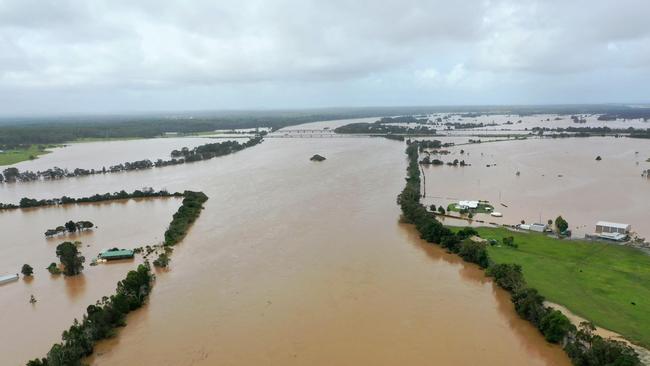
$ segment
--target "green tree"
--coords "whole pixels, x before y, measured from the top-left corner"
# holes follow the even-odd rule
[[[24,264],[22,267],[21,272],[24,276],[32,276],[33,272],[33,268],[28,264]]]
[[[65,242],[57,246],[56,253],[64,267],[64,274],[69,276],[73,276],[79,274],[83,269],[83,263],[85,259],[78,250],[76,245],[70,242]]]
[[[555,225],[558,232],[559,233],[565,232],[568,228],[569,227],[568,223],[562,216],[558,216],[555,221]]]
[[[61,272],[56,263],[52,262],[47,268],[47,270],[51,273],[49,274],[57,275],[61,273]]]
[[[438,209],[438,213],[442,215],[445,215],[446,211],[445,210],[442,206],[439,206]]]
[[[539,326],[547,341],[554,343],[558,343],[564,340],[570,331],[575,330],[575,328],[568,318],[558,310],[550,310],[541,320]]]
[[[65,227],[70,233],[76,232],[77,228],[77,227],[74,221],[71,220],[65,223]]]

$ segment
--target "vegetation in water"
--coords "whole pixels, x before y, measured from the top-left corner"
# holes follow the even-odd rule
[[[473,228],[465,228],[454,231],[442,225],[420,202],[420,172],[418,162],[418,142],[407,141],[407,153],[409,160],[405,187],[398,197],[398,203],[401,207],[404,221],[414,224],[422,239],[432,243],[436,243],[459,255],[465,260],[487,269],[486,273],[494,278],[497,284],[511,293],[515,308],[519,315],[536,326],[548,341],[563,344],[567,353],[576,364],[594,366],[603,365],[641,365],[638,357],[632,348],[623,343],[607,339],[599,339],[595,343],[604,345],[603,348],[609,351],[605,356],[591,347],[585,346],[579,338],[580,333],[565,315],[544,305],[544,297],[533,288],[529,288],[524,277],[521,265],[504,262],[495,263],[490,257],[487,244],[470,238],[481,233]],[[586,358],[592,363],[578,363]],[[509,248],[508,252],[520,252],[521,249],[513,250]],[[549,274],[556,275],[553,271],[545,271]]]
[[[326,158],[318,154],[314,154],[310,159],[312,161],[316,161],[318,162],[326,160]]]
[[[4,181],[9,183],[20,182],[27,182],[41,180],[50,180],[99,174],[116,173],[127,171],[142,170],[182,164],[198,161],[211,159],[215,157],[226,155],[257,145],[263,141],[263,137],[259,135],[242,144],[237,141],[227,141],[216,143],[209,143],[190,149],[186,147],[180,150],[173,150],[171,153],[172,158],[168,160],[159,159],[154,162],[148,159],[140,160],[97,169],[85,169],[77,168],[73,170],[64,169],[56,167],[41,171],[36,172],[30,171],[21,171],[14,167],[5,168],[0,175],[0,183]]]
[[[63,242],[57,246],[56,250],[56,254],[60,261],[64,267],[63,273],[67,276],[72,276],[80,274],[84,267],[83,266],[85,259],[78,250],[77,245],[71,242]]]
[[[71,220],[67,222],[62,226],[59,226],[53,229],[49,229],[45,231],[45,236],[48,237],[60,234],[67,232],[72,233],[79,231],[89,230],[93,228],[94,224],[89,221],[81,221],[75,222]]]
[[[335,128],[333,132],[341,134],[369,134],[386,135],[390,134],[405,135],[436,135],[436,130],[427,126],[419,125],[413,127],[407,126],[392,125],[384,124],[381,120],[373,123],[353,123]]]
[[[115,333],[116,328],[126,326],[126,315],[130,312],[139,308],[145,303],[151,290],[153,279],[149,264],[138,265],[137,270],[129,271],[126,277],[122,281],[118,282],[115,294],[109,297],[105,297],[93,305],[89,305],[81,321],[75,320],[72,326],[62,334],[62,342],[54,344],[45,357],[28,361],[26,366],[81,366],[83,358],[92,354],[95,344],[100,340],[112,337]]]
[[[28,264],[24,264],[21,269],[21,273],[25,276],[32,276],[33,274],[33,268]]]
[[[185,236],[190,226],[200,214],[203,207],[203,203],[209,198],[202,192],[185,191],[183,194],[184,198],[182,204],[173,216],[173,218],[164,234],[164,246],[173,246],[182,240]]]
[[[49,273],[53,275],[57,275],[61,274],[61,270],[58,267],[56,263],[52,262],[46,269],[47,269]]]
[[[181,197],[185,194],[179,192],[171,193],[165,190],[155,191],[151,188],[145,188],[141,190],[136,190],[130,193],[123,190],[118,192],[101,194],[96,194],[92,196],[79,198],[73,198],[65,196],[60,198],[48,199],[42,199],[22,198],[18,205],[5,203],[0,203],[0,210],[5,209],[12,209],[58,205],[82,203],[91,203],[115,200],[131,199],[136,198],[169,197]]]

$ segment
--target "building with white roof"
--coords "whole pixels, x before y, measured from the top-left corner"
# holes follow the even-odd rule
[[[477,209],[479,204],[479,201],[475,201],[461,200],[460,202],[459,200],[458,207],[461,209]]]
[[[596,223],[596,233],[610,233],[629,234],[631,229],[631,225],[627,224],[617,223],[604,221],[600,221]]]

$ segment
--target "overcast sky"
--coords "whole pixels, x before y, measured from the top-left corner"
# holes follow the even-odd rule
[[[0,0],[0,114],[95,113],[134,111],[293,108],[339,106],[596,103],[601,102],[650,102],[650,0],[475,0],[358,0],[214,0],[210,1],[118,0]]]

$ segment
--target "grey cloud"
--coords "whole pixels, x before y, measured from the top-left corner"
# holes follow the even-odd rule
[[[388,82],[403,84],[401,104],[415,97],[408,91],[423,88],[434,102],[444,92],[457,97],[480,98],[480,94],[501,87],[500,98],[508,99],[506,88],[525,87],[545,75],[550,87],[558,75],[577,75],[571,79],[591,85],[596,72],[648,73],[650,66],[650,28],[646,24],[650,3],[644,0],[607,1],[507,0],[428,1],[424,0],[328,1],[306,0],[172,1],[134,0],[0,0],[0,92],[18,92],[27,99],[30,94],[80,91],[129,100],[134,95],[144,95],[189,98],[183,89],[231,91],[235,96],[263,84],[303,93],[305,89],[315,88],[314,99],[347,101],[327,94],[354,84],[354,90],[382,99],[390,87]],[[381,81],[377,86],[367,80]]]

